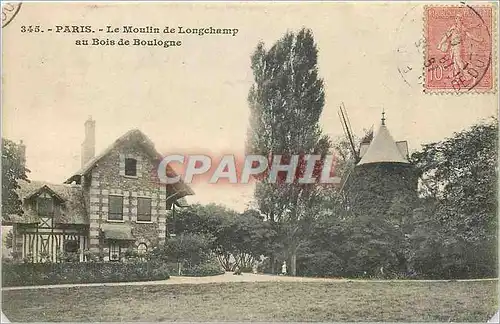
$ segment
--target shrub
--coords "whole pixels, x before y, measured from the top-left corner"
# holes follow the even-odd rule
[[[321,276],[322,277],[339,277],[345,275],[344,265],[342,261],[338,256],[331,252],[325,251],[320,251],[318,252],[304,255],[299,257],[297,261],[297,266],[299,275],[311,277]]]
[[[214,261],[210,262],[202,263],[201,264],[193,266],[189,268],[184,269],[183,268],[182,275],[189,276],[201,277],[204,276],[211,276],[218,275],[226,273],[225,272],[222,268],[218,262],[212,262]]]
[[[241,273],[251,273],[253,272],[253,268],[251,267],[245,266],[247,267],[243,267],[239,268],[241,267],[237,268],[239,269]]]
[[[61,252],[58,253],[57,257],[58,259],[63,261],[64,262],[79,262],[80,260],[79,253],[77,252],[73,253],[61,251]]]
[[[138,251],[134,249],[130,248],[131,249],[127,249],[124,254],[124,258],[127,262],[131,262],[144,261],[148,259],[148,255],[144,254],[145,255],[140,255]]]
[[[139,281],[164,280],[169,278],[169,274],[166,267],[163,263],[155,262],[128,263],[110,262],[89,262],[85,263],[2,263],[2,286],[19,286],[42,285],[57,284],[80,283],[95,283],[116,282]]]
[[[201,264],[207,261],[210,256],[210,247],[214,239],[211,235],[201,234],[186,233],[176,237],[168,239],[161,254],[165,254],[163,256],[172,261],[181,262],[190,266]]]
[[[87,262],[97,262],[99,261],[99,257],[98,253],[93,252],[89,250],[86,250],[82,253],[84,253],[84,257]]]

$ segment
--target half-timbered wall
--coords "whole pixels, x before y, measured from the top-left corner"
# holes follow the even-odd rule
[[[88,247],[88,231],[85,226],[74,228],[60,228],[41,226],[38,223],[33,225],[18,225],[16,236],[20,242],[21,257],[35,263],[48,261],[55,262],[60,262],[62,252],[68,252],[65,248],[69,246],[69,242],[75,242],[78,247],[77,251],[80,261],[84,261],[84,252]]]

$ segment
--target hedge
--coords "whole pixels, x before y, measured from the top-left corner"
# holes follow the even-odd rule
[[[218,262],[206,262],[208,263],[204,263],[187,268],[182,270],[182,275],[187,276],[201,277],[206,276],[211,276],[224,274],[225,272],[222,268]]]
[[[62,284],[93,283],[125,282],[136,281],[141,281],[164,280],[169,278],[169,274],[167,269],[163,264],[156,262],[136,262],[132,263],[110,262],[84,262],[80,263],[2,263],[2,286],[26,286],[39,285]]]
[[[217,261],[215,262],[207,261],[209,262],[202,263],[197,265],[189,266],[184,265],[181,269],[181,276],[191,276],[195,277],[212,276],[224,274],[225,272]],[[169,262],[166,266],[169,272],[173,276],[178,276],[178,263]]]

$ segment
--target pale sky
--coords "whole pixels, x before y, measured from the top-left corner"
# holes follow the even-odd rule
[[[296,31],[305,26],[312,30],[319,49],[319,74],[325,80],[326,103],[321,120],[324,131],[333,137],[343,134],[337,113],[340,103],[345,102],[355,134],[361,135],[363,129],[379,124],[381,111],[385,108],[388,127],[395,140],[408,140],[411,152],[418,149],[421,144],[441,140],[481,120],[497,114],[498,98],[496,94],[424,94],[417,80],[423,65],[422,43],[423,32],[422,5],[398,3],[377,4],[365,3],[257,3],[249,4],[181,3],[105,4],[61,3],[24,3],[17,16],[3,31],[3,51],[2,136],[15,141],[23,140],[27,147],[27,165],[31,170],[30,179],[61,183],[80,167],[80,147],[84,134],[83,122],[91,115],[96,122],[96,152],[102,150],[130,129],[138,128],[150,138],[161,153],[185,151],[211,154],[230,153],[241,154],[244,146],[249,114],[247,95],[252,82],[250,56],[260,39],[269,47],[288,30]],[[192,27],[239,28],[237,36],[209,35],[107,35],[103,33],[84,34],[20,33],[21,26],[30,24],[50,28],[56,25],[89,25],[96,29],[113,25]],[[189,198],[189,202],[219,203],[242,211],[252,199],[253,186],[222,187],[215,185],[194,185],[196,195]],[[76,47],[75,39],[106,38],[180,39],[184,45],[176,48],[119,47],[115,46]],[[411,66],[405,82],[398,71]]]

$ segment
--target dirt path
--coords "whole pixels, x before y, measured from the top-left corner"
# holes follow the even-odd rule
[[[63,288],[78,287],[113,286],[130,286],[137,285],[141,286],[148,285],[164,285],[187,284],[229,283],[232,282],[346,282],[350,281],[363,282],[392,282],[396,281],[423,282],[447,282],[451,280],[384,280],[340,279],[317,278],[299,277],[280,276],[263,274],[257,274],[245,273],[238,275],[229,272],[222,275],[203,277],[190,277],[172,276],[169,280],[153,281],[129,282],[105,283],[73,284],[45,285],[41,286],[9,287],[2,288],[3,291],[14,290],[37,289]],[[498,280],[497,277],[492,279],[480,279],[458,280],[456,281],[489,281]]]

